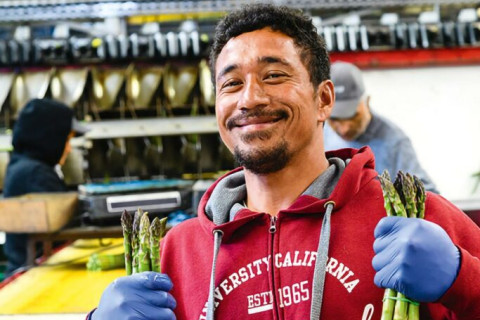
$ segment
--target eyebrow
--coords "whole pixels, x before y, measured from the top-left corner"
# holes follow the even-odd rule
[[[236,69],[238,69],[239,65],[237,64],[233,64],[226,67],[220,72],[219,73],[216,79],[217,82],[218,80],[226,74]]]
[[[266,56],[264,57],[260,57],[258,60],[259,63],[264,64],[274,64],[278,63],[288,67],[291,67],[291,64],[287,62],[288,61],[279,57],[271,56]]]
[[[261,64],[275,64],[277,63],[283,65],[287,67],[291,67],[291,64],[289,63],[285,60],[281,58],[273,56],[263,56],[265,57],[260,57],[256,60]],[[239,68],[239,64],[231,64],[222,69],[219,73],[216,79],[216,81],[217,81],[226,74],[235,70]]]

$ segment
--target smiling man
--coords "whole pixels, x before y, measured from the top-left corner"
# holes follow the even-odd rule
[[[334,99],[334,87],[329,78],[329,60],[325,45],[309,18],[294,10],[270,5],[252,5],[226,16],[218,25],[210,57],[216,88],[216,112],[220,134],[227,147],[234,153],[241,166],[220,178],[203,196],[198,209],[198,216],[172,228],[162,242],[161,261],[163,274],[147,272],[117,279],[103,294],[97,310],[89,315],[93,320],[154,319],[158,320],[181,319],[329,319],[350,320],[380,319],[384,287],[391,287],[422,303],[422,319],[471,319],[480,316],[480,261],[480,231],[471,220],[441,197],[428,192],[425,220],[385,216],[382,193],[374,166],[374,158],[370,148],[348,149],[324,153],[323,126],[330,115]]]

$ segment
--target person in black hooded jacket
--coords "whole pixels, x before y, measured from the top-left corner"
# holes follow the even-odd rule
[[[35,99],[28,102],[21,111],[13,129],[12,141],[13,149],[5,176],[3,194],[5,198],[19,196],[29,193],[52,192],[62,192],[67,190],[66,185],[54,169],[58,164],[63,165],[71,149],[70,140],[74,135],[81,135],[87,131],[75,120],[73,110],[67,106],[57,101],[45,99]],[[7,258],[7,274],[11,274],[17,269],[25,265],[27,248],[27,235],[22,233],[7,233],[4,248],[4,252]]]

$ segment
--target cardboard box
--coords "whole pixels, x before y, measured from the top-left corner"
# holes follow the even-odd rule
[[[0,231],[16,233],[41,233],[58,231],[68,223],[76,211],[78,204],[78,196],[77,192],[67,192],[65,193],[33,193],[11,198],[0,200]]]

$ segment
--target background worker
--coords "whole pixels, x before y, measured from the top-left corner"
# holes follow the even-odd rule
[[[118,278],[104,290],[97,309],[90,315],[93,320],[150,319],[154,320],[215,319],[342,319],[380,319],[384,287],[391,287],[422,303],[422,319],[480,319],[480,260],[480,230],[468,217],[440,196],[428,191],[425,219],[386,217],[381,187],[374,169],[374,156],[369,148],[340,150],[324,153],[323,126],[330,115],[334,102],[334,87],[329,78],[329,60],[325,44],[310,19],[297,10],[258,3],[228,14],[217,26],[210,56],[216,89],[216,114],[220,136],[241,166],[220,178],[206,191],[199,205],[197,218],[190,219],[172,228],[161,243],[161,273],[145,272]]]
[[[6,171],[4,182],[3,194],[5,198],[19,196],[30,193],[53,192],[60,192],[67,191],[66,185],[60,177],[56,170],[56,166],[64,164],[71,149],[70,140],[73,136],[84,134],[87,130],[75,120],[73,110],[67,106],[57,101],[45,99],[34,99],[27,103],[20,113],[13,129],[12,141],[13,149]],[[7,258],[7,266],[6,273],[11,274],[17,269],[25,265],[27,249],[27,234],[19,233],[7,233],[4,248],[4,252]]]
[[[386,169],[394,177],[399,170],[415,175],[423,181],[427,190],[438,193],[435,185],[418,161],[415,151],[409,138],[399,127],[389,120],[372,111],[370,107],[370,97],[366,91],[361,71],[353,64],[339,61],[331,64],[331,78],[335,86],[336,98],[334,108],[325,128],[325,150],[332,150],[344,148],[360,148],[367,145],[371,148],[375,156],[375,168],[380,174]]]

